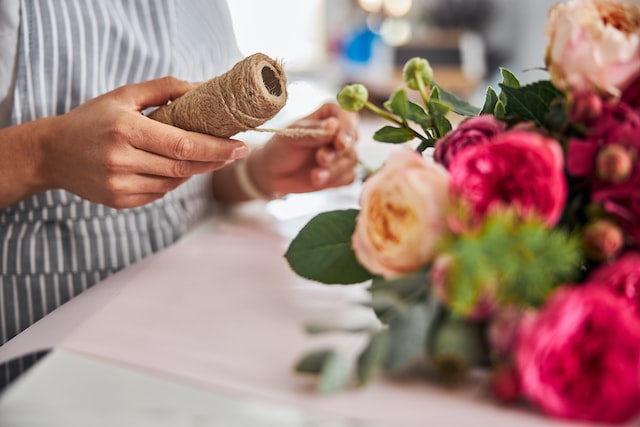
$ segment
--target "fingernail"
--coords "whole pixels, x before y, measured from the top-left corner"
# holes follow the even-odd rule
[[[239,159],[247,156],[248,152],[248,148],[245,146],[239,146],[234,149],[231,154],[231,158],[234,159]]]
[[[350,135],[346,134],[344,137],[344,142],[345,148],[350,148],[353,144],[353,137]]]
[[[330,172],[327,170],[322,170],[318,172],[318,179],[321,184],[326,183],[330,177]]]

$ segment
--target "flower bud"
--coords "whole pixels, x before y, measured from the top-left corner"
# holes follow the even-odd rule
[[[599,96],[593,92],[581,92],[575,94],[570,108],[570,119],[574,122],[581,123],[585,125],[590,125],[601,116],[603,109],[603,102],[600,96]]]
[[[491,373],[489,384],[492,396],[501,403],[510,403],[516,401],[520,395],[520,383],[517,370],[512,366],[505,365],[497,368]]]
[[[587,226],[583,235],[583,243],[585,254],[590,258],[596,261],[605,261],[613,259],[619,254],[623,247],[624,243],[624,237],[621,228],[616,224],[611,221],[603,219],[599,219]]]
[[[628,179],[631,174],[633,167],[633,160],[631,155],[624,146],[617,144],[612,144],[605,147],[598,152],[596,159],[596,172],[599,179],[605,182],[617,184],[624,182]]]
[[[418,78],[422,81],[425,87],[429,87],[433,79],[433,71],[428,61],[423,58],[414,57],[405,63],[403,70],[403,78],[408,87],[413,90],[417,90],[420,88]]]
[[[345,110],[353,112],[357,112],[363,108],[368,100],[368,90],[363,84],[352,84],[344,87],[337,95],[337,100],[340,106]]]

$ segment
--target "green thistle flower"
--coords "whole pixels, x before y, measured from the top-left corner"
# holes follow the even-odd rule
[[[366,104],[368,100],[368,90],[363,84],[352,84],[344,87],[337,95],[337,100],[339,104],[344,110],[356,112],[362,109]]]
[[[433,80],[433,71],[428,61],[424,58],[414,57],[405,63],[403,70],[403,78],[408,87],[413,90],[419,90],[430,86]]]

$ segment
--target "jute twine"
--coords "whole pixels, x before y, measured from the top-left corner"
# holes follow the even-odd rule
[[[275,133],[288,136],[315,136],[326,135],[325,131],[318,129],[258,129],[258,127],[276,115],[285,106],[287,99],[286,76],[280,63],[261,53],[256,53],[245,58],[237,63],[228,71],[203,83],[170,103],[157,109],[148,116],[152,119],[187,130],[224,138],[230,137],[240,132],[251,130]]]

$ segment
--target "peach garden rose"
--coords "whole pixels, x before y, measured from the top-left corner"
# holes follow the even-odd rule
[[[402,150],[392,154],[382,168],[365,182],[360,199],[361,208],[352,241],[354,251],[359,262],[372,273],[380,275],[388,279],[396,278],[416,270],[431,261],[441,238],[447,231],[446,216],[448,200],[448,174],[443,167],[413,151]]]

